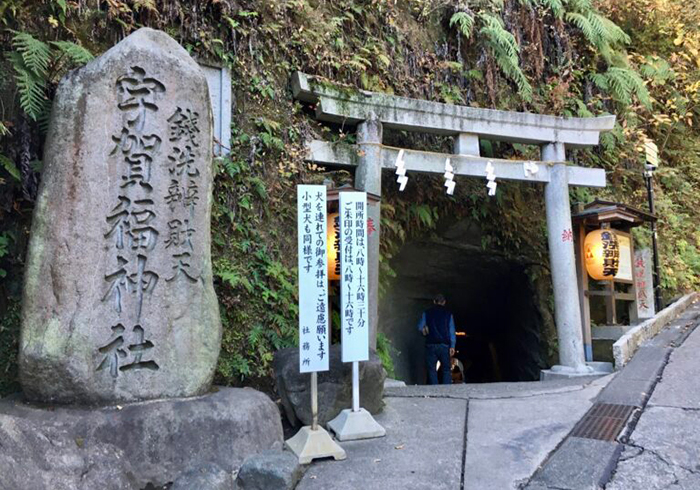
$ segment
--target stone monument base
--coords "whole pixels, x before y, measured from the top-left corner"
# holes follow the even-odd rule
[[[116,489],[141,490],[149,484],[157,486],[172,482],[183,472],[213,464],[230,473],[236,471],[247,457],[274,447],[281,448],[283,437],[280,414],[276,405],[264,394],[251,389],[219,388],[214,392],[195,398],[158,400],[98,408],[25,405],[19,396],[0,400],[0,488],[73,490]]]

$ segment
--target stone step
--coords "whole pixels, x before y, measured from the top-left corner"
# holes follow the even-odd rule
[[[634,326],[626,325],[612,325],[610,326],[593,326],[591,329],[591,335],[593,340],[617,340],[629,331]]]

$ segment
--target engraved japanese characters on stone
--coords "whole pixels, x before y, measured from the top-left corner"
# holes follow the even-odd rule
[[[118,196],[119,204],[111,210],[105,221],[112,227],[104,234],[105,238],[114,238],[116,249],[123,249],[126,243],[129,248],[136,249],[141,248],[149,251],[154,249],[159,234],[158,230],[151,225],[156,215],[151,208],[154,204],[153,200],[149,199],[132,200],[125,196]]]
[[[191,272],[191,266],[190,259],[194,250],[192,238],[196,231],[187,217],[191,215],[199,200],[198,180],[201,174],[196,166],[200,143],[199,114],[191,109],[178,106],[175,111],[168,119],[168,140],[173,145],[168,157],[168,169],[170,176],[170,183],[164,200],[175,217],[168,221],[168,237],[166,241],[166,249],[171,249],[173,275],[166,279],[166,283],[181,279],[189,283],[196,283],[200,275]]]
[[[155,226],[156,218],[155,203],[151,197],[153,190],[151,183],[153,164],[163,140],[158,134],[146,132],[152,124],[151,119],[159,109],[158,99],[166,90],[164,84],[153,77],[149,77],[143,68],[133,65],[130,70],[116,80],[117,106],[122,115],[122,127],[117,135],[111,136],[115,145],[109,156],[119,155],[121,159],[122,174],[117,199],[118,203],[105,218],[109,228],[104,235],[105,239],[113,240],[116,251],[116,268],[104,276],[109,287],[101,300],[106,301],[111,300],[119,321],[129,323],[124,317],[124,299],[130,294],[133,298],[133,311],[125,313],[127,317],[135,321],[132,331],[140,342],[123,348],[123,335],[119,335],[111,342],[97,350],[105,356],[97,370],[104,370],[109,361],[111,376],[116,377],[118,363],[130,350],[136,352],[137,362],[118,368],[129,371],[129,366],[157,368],[155,361],[141,362],[143,351],[153,349],[151,341],[144,342],[144,329],[139,323],[142,315],[144,299],[151,296],[159,281],[158,273],[148,269],[148,255],[156,246],[160,232]],[[121,322],[111,328],[114,334],[123,334],[125,328]]]
[[[144,296],[150,296],[158,283],[159,277],[155,272],[146,269],[147,263],[147,256],[138,254],[136,264],[137,265],[129,264],[129,260],[121,256],[117,256],[117,266],[115,270],[105,276],[105,280],[109,283],[109,287],[103,298],[103,302],[111,298],[114,302],[114,309],[118,314],[122,314],[122,299],[127,294],[132,294],[136,296],[136,317],[140,319]]]
[[[144,356],[148,356],[150,351],[153,347],[153,343],[149,340],[145,339],[145,330],[139,325],[135,325],[130,333],[127,333],[125,328],[121,323],[111,327],[112,333],[112,337],[108,343],[97,350],[104,356],[96,371],[108,370],[110,375],[115,378],[122,372],[138,369],[159,370],[158,364],[152,360],[143,360]]]
[[[129,116],[126,121],[129,128],[133,128],[138,132],[142,131],[146,121],[146,116],[148,111],[154,112],[158,110],[157,102],[159,94],[165,93],[165,86],[158,80],[152,77],[148,77],[145,70],[138,66],[133,66],[128,72],[117,79],[116,85],[118,97],[118,108]]]

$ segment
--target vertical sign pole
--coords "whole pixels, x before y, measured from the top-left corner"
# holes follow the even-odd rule
[[[296,435],[284,443],[299,459],[300,464],[307,464],[317,458],[332,457],[337,460],[346,459],[346,453],[330,436],[327,431],[318,425],[318,371],[327,371],[329,367],[329,326],[327,252],[327,216],[326,187],[322,185],[298,185],[297,190],[298,228],[298,277],[299,299],[299,367],[301,373],[310,373],[312,421],[312,425],[302,427]]]
[[[354,361],[352,364],[352,379],[353,401],[353,411],[358,413],[360,409],[359,394],[359,361]]]
[[[653,276],[654,298],[655,308],[657,312],[662,310],[664,306],[661,294],[659,258],[658,249],[656,223],[653,219],[650,223],[652,238],[653,266]],[[650,212],[653,216],[655,213],[654,196],[653,183],[652,179],[653,175],[653,169],[647,169],[644,174],[648,197],[648,203]]]
[[[654,202],[653,179],[653,173],[658,167],[659,162],[658,157],[658,146],[651,140],[647,140],[645,144],[645,150],[646,162],[644,175],[648,196],[650,214],[655,215]],[[653,273],[654,297],[655,308],[657,312],[661,311],[664,305],[661,294],[660,275],[657,238],[656,224],[653,219],[650,224],[651,228],[652,238],[653,257],[654,269]]]
[[[341,192],[339,201],[340,249],[342,362],[352,364],[352,384],[353,396],[352,409],[345,409],[334,419],[327,424],[340,441],[362,439],[385,436],[386,432],[373,418],[369,412],[361,408],[359,402],[359,361],[368,361],[371,324],[371,308],[370,301],[377,301],[369,292],[368,283],[368,253],[367,196],[365,192]]]
[[[315,431],[318,430],[318,377],[317,372],[311,372],[311,398],[312,420],[312,424],[311,428]]]

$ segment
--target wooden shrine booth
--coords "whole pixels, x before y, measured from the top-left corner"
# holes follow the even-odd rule
[[[579,205],[572,215],[572,221],[574,228],[577,269],[585,354],[587,361],[593,361],[594,353],[593,340],[614,341],[642,319],[654,316],[653,296],[644,301],[648,293],[650,277],[645,277],[650,270],[650,265],[642,263],[645,259],[635,252],[632,228],[657,220],[656,216],[624,204],[597,199],[584,206]],[[584,243],[587,234],[600,228],[608,228],[616,234],[619,246],[619,267],[612,279],[599,281],[592,279],[586,269]],[[610,360],[606,357],[598,360]]]

